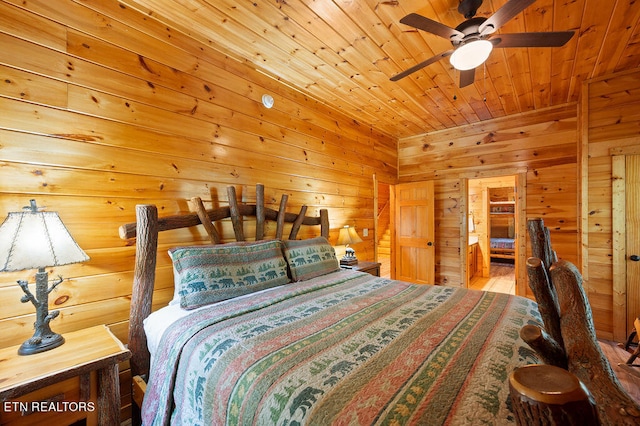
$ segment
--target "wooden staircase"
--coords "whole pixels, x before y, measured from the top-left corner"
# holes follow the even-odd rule
[[[379,240],[378,245],[378,256],[385,256],[389,257],[391,253],[391,234],[389,229],[386,230],[382,235]]]
[[[389,229],[386,229],[384,233],[380,237],[378,243],[378,260],[381,264],[380,271],[380,276],[390,278],[390,267],[391,245],[391,234]]]
[[[378,190],[379,202],[377,216],[377,239],[378,243],[377,250],[377,261],[381,263],[380,272],[380,276],[390,278],[391,239],[390,225],[391,211],[389,192],[389,189],[387,185],[386,190]]]

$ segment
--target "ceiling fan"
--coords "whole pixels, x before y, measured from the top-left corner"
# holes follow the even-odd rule
[[[467,20],[463,22],[454,29],[448,26],[415,13],[411,13],[400,20],[401,23],[426,31],[447,39],[451,41],[453,48],[432,57],[390,78],[391,81],[397,81],[429,65],[449,56],[451,64],[460,71],[460,87],[468,86],[474,82],[475,74],[475,68],[485,62],[493,48],[532,47],[560,47],[567,43],[573,35],[574,31],[539,32],[504,34],[493,34],[501,27],[536,0],[510,0],[501,7],[489,18],[479,17],[474,17],[483,0],[460,0],[458,10]]]

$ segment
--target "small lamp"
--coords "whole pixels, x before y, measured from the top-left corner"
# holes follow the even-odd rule
[[[31,301],[36,308],[36,320],[34,324],[35,331],[32,337],[23,343],[17,352],[21,355],[28,355],[46,351],[62,345],[65,339],[50,329],[49,322],[60,314],[57,310],[48,312],[48,294],[64,280],[60,277],[49,286],[47,267],[63,265],[85,261],[89,258],[73,239],[56,212],[46,212],[38,210],[35,200],[30,200],[30,207],[25,207],[23,212],[11,212],[0,226],[0,272],[9,271],[19,271],[29,269],[38,269],[36,276],[36,292],[35,297],[30,291],[26,279],[17,281],[25,294],[20,301],[24,303]]]
[[[354,227],[344,226],[340,231],[337,243],[337,245],[346,245],[345,253],[344,257],[340,261],[340,265],[354,265],[358,263],[358,261],[355,254],[355,250],[348,245],[359,243],[363,241],[357,233]]]

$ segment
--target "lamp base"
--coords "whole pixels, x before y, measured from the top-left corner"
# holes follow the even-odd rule
[[[340,260],[340,265],[350,266],[358,264],[358,262],[357,258],[353,257],[348,257],[346,256],[341,259]]]
[[[18,351],[18,355],[29,355],[33,354],[47,351],[55,348],[62,345],[65,341],[63,337],[59,334],[55,333],[51,333],[40,337],[33,337],[24,342],[20,347]]]

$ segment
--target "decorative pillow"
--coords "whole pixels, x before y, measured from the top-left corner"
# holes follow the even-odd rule
[[[269,240],[267,241],[182,247],[170,249],[169,254],[173,262],[176,288],[182,309],[193,309],[208,304],[288,283],[287,266],[282,254],[282,240]]]
[[[310,239],[302,240],[288,240],[282,241],[285,247],[284,254],[288,264],[292,279],[295,281],[300,281],[309,279],[339,270],[339,264],[335,254],[335,250],[323,236]]]

